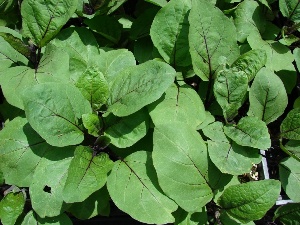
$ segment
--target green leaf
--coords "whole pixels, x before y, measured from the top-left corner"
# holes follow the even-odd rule
[[[300,197],[298,191],[299,191],[300,183],[300,162],[293,158],[294,157],[289,157],[280,162],[279,167],[279,172],[281,184],[289,198],[295,202],[300,202]]]
[[[103,104],[105,104],[107,99],[109,95],[109,87],[107,82],[102,73],[95,67],[89,67],[78,79],[75,85],[81,92],[84,97],[89,101],[91,105],[94,110],[98,110]]]
[[[100,135],[100,132],[103,126],[102,122],[99,118],[98,115],[94,114],[83,114],[82,117],[83,124],[86,129],[88,129],[88,132],[89,134],[94,136],[97,137]]]
[[[118,208],[130,215],[134,219],[144,223],[158,224],[173,223],[175,220],[171,213],[177,209],[177,205],[162,193],[157,182],[156,173],[152,163],[151,153],[144,151],[138,151],[128,156],[123,160],[118,160],[115,164],[112,171],[109,176],[107,182],[108,191],[113,201]]]
[[[245,72],[248,77],[248,81],[251,81],[256,75],[259,70],[266,64],[267,56],[264,50],[258,49],[254,49],[256,50],[251,50],[240,56],[231,66],[231,67],[235,67],[240,71],[241,71]]]
[[[42,158],[47,156],[52,151],[56,151],[56,148],[47,144],[32,128],[28,123],[27,119],[18,117],[6,124],[5,128],[0,132],[0,159],[2,163],[0,165],[0,169],[3,173],[6,183],[11,184],[17,185],[21,187],[29,187],[32,181],[32,177],[34,172],[36,168],[40,163]],[[66,152],[67,148],[62,151]]]
[[[215,82],[213,91],[217,101],[221,107],[223,111],[224,116],[226,120],[232,120],[238,113],[238,109],[242,106],[248,87],[248,78],[246,73],[242,71],[235,71],[235,69],[231,69],[227,70],[221,70],[218,74]]]
[[[254,225],[256,224],[252,221],[251,221],[247,223],[239,223],[233,219],[229,216],[228,215],[227,213],[221,213],[221,214],[219,218],[222,224],[223,225]]]
[[[206,118],[205,108],[197,92],[193,90],[190,86],[186,85],[180,86],[178,87],[174,84],[168,88],[162,98],[148,106],[148,109],[153,122],[156,125],[167,123],[171,123],[179,121],[183,123],[187,124],[191,127],[197,128]]]
[[[71,161],[74,150],[75,147],[71,146],[66,148],[55,148],[50,151],[40,162],[35,169],[35,172],[32,179],[32,183],[30,185],[29,191],[32,207],[39,216],[43,218],[48,217],[52,217],[57,216],[64,212],[68,206],[63,200],[63,188],[67,178],[67,174]]]
[[[129,115],[137,111],[143,107],[159,99],[162,95],[173,82],[176,73],[174,69],[167,64],[162,62],[154,61],[148,61],[148,62],[135,66],[130,67],[122,71],[115,79],[112,84],[110,88],[111,92],[107,103],[108,107],[108,112],[111,112],[115,115],[120,117]]]
[[[197,212],[207,203],[212,199],[212,191],[206,178],[206,175],[208,167],[207,148],[199,133],[187,125],[174,123],[170,124],[161,124],[154,129],[154,134],[153,141],[154,145],[153,150],[153,163],[157,173],[159,183],[164,192],[178,204],[183,209],[188,212]]]
[[[63,191],[63,197],[64,201],[68,203],[84,201],[86,199],[93,193],[98,190],[105,185],[107,177],[107,173],[111,170],[113,166],[113,162],[109,158],[109,157],[106,153],[102,153],[95,155],[92,149],[88,147],[80,146],[76,148],[76,149],[68,171],[68,176]]]
[[[99,68],[108,82],[109,83],[114,80],[117,75],[123,70],[131,66],[135,66],[136,62],[134,56],[131,52],[126,49],[119,49],[117,50],[113,50],[106,52],[101,53],[100,57],[98,57],[96,64]]]
[[[248,114],[255,116],[263,121],[268,124],[276,120],[280,116],[284,113],[285,108],[287,107],[288,101],[287,94],[283,83],[280,78],[271,71],[266,68],[262,68],[258,73],[253,82],[249,92],[249,96],[250,106]]]
[[[293,21],[296,22],[300,22],[300,5],[298,0],[279,0],[279,7],[281,12],[283,16],[288,18],[288,19]]]
[[[151,39],[148,35],[147,37],[141,38],[135,41],[134,44],[134,50],[133,52],[136,59],[139,63],[140,64],[153,59],[153,53],[154,47]]]
[[[300,221],[300,203],[291,203],[278,207],[280,208],[277,208],[274,214],[273,220],[278,219],[279,219],[282,224],[287,225],[294,225],[298,222],[295,221]]]
[[[84,136],[79,119],[81,119],[82,115],[87,113],[91,113],[91,108],[88,101],[83,97],[79,90],[70,84],[52,83],[37,84],[33,87],[24,91],[23,94],[24,109],[28,120],[31,126],[51,145],[60,147],[82,143]]]
[[[98,215],[107,216],[109,215],[110,209],[110,202],[109,204],[110,197],[106,187],[104,189],[104,187],[99,190],[95,192],[90,196],[82,202],[74,203],[71,206],[68,210],[68,211],[72,213],[72,215],[81,220],[85,220],[89,219]]]
[[[175,221],[174,225],[204,225],[206,224],[208,219],[205,207],[203,207],[201,212],[191,213],[189,213],[180,208],[174,213]]]
[[[97,33],[98,33],[105,38],[116,44],[118,43],[121,37],[121,30],[122,26],[121,25],[116,18],[104,15],[100,15],[91,19],[87,19],[83,22],[90,27],[88,28]]]
[[[224,131],[227,136],[238,144],[243,146],[247,146],[264,150],[270,148],[271,146],[271,142],[269,133],[266,124],[262,121],[255,117],[243,117],[238,123],[237,125],[231,126],[228,125],[224,127]]]
[[[286,117],[282,122],[280,127],[281,137],[294,140],[300,140],[300,108],[296,108],[291,110]]]
[[[300,48],[295,48],[297,49],[294,49],[293,53],[297,67],[298,68],[300,68]]]
[[[287,142],[284,147],[285,152],[299,161],[300,161],[300,141],[295,140],[291,140]]]
[[[238,57],[239,53],[236,37],[236,30],[234,24],[229,18],[225,16],[221,10],[217,8],[208,1],[206,0],[192,0],[192,8],[189,15],[190,28],[189,33],[189,40],[190,52],[195,73],[203,80],[206,81],[212,79],[220,68],[219,61],[220,57],[226,57],[229,64],[231,64]]]
[[[110,137],[111,143],[119,148],[123,148],[130,147],[146,135],[149,127],[150,119],[146,110],[142,109],[131,115],[124,117],[117,117],[111,114],[108,117],[104,118],[104,122],[106,125],[105,136]]]
[[[23,0],[21,9],[22,19],[22,23],[23,33],[24,37],[30,38],[38,47],[42,47],[46,45],[60,30],[71,17],[75,11],[77,6],[78,1],[68,0],[51,0],[47,1],[41,0]]]
[[[28,212],[23,221],[21,225],[27,225],[31,224],[40,225],[71,225],[73,224],[69,217],[65,214],[62,214],[56,217],[50,217],[52,218],[47,217],[45,218],[41,218],[35,213],[32,210]]]
[[[23,193],[21,192],[16,193],[12,192],[10,192],[1,200],[0,205],[0,218],[3,225],[14,225],[18,218],[21,214],[23,211],[25,203],[25,197]]]
[[[3,185],[5,183],[5,179],[2,171],[0,169],[0,185]]]
[[[164,7],[167,3],[167,1],[165,0],[146,0],[144,1],[149,2],[158,6]]]
[[[60,49],[64,49],[69,56],[70,60],[69,61],[70,73],[75,83],[80,75],[85,72],[85,71],[90,65],[94,65],[98,58],[96,57],[100,54],[97,42],[91,31],[85,28],[79,27],[73,27],[62,30],[51,43],[53,45]]]
[[[210,139],[210,140],[220,142],[229,142],[224,132],[223,127],[224,127],[222,123],[218,121],[217,121],[208,125],[202,129],[204,135]]]
[[[263,180],[259,181],[249,182],[245,183],[231,186],[227,188],[218,200],[218,204],[232,217],[238,220],[242,223],[245,223],[262,218],[270,208],[274,205],[279,195],[281,187],[279,181],[275,180]]]
[[[20,109],[24,109],[24,107],[21,95],[24,89],[30,88],[39,83],[52,82],[58,82],[65,83],[70,81],[70,78],[68,74],[68,56],[62,49],[58,49],[51,45],[48,45],[46,50],[43,56],[37,69],[31,69],[30,67],[22,66],[12,67],[5,71],[5,76],[2,76],[0,82],[4,95],[7,101],[12,105]]]
[[[237,31],[237,37],[239,42],[244,43],[249,35],[254,33],[259,35],[260,31],[263,31],[266,25],[266,19],[263,11],[261,5],[260,7],[257,1],[250,0],[247,0],[243,1],[239,4],[234,12],[234,21]]]
[[[166,62],[172,65],[177,66],[187,66],[191,64],[191,60],[187,41],[188,39],[189,24],[188,19],[189,12],[191,8],[191,0],[172,0],[158,11],[154,19],[151,27],[150,34],[154,45],[158,50],[160,54]]]

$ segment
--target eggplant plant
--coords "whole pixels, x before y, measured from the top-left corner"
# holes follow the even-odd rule
[[[107,0],[0,0],[0,81],[2,96],[0,108],[2,127],[0,134],[0,183],[1,187],[0,218],[3,225],[59,224],[70,225],[74,217],[84,221],[96,216],[109,216],[112,203],[135,220],[149,224],[225,224],[255,224],[273,210],[272,220],[279,224],[298,224],[300,220],[300,106],[299,81],[300,55],[300,6],[298,0]],[[252,171],[262,160],[261,150],[275,154],[274,149],[280,149],[283,157],[277,158],[278,177],[273,179],[262,179],[258,171]],[[294,202],[280,207],[274,206],[281,192],[285,193]]]

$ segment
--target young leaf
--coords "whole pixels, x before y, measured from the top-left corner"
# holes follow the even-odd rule
[[[83,114],[82,117],[83,124],[86,129],[88,129],[88,132],[89,134],[94,136],[97,137],[100,135],[100,132],[103,126],[102,122],[99,118],[98,115],[94,114]]]
[[[267,56],[264,50],[258,49],[254,49],[256,50],[251,50],[240,56],[231,66],[231,67],[235,67],[240,71],[241,71],[245,72],[248,77],[248,81],[251,81],[256,75],[259,70],[266,64]]]
[[[110,197],[106,187],[104,187],[99,190],[95,192],[90,196],[82,202],[77,202],[72,204],[68,211],[72,213],[72,215],[81,220],[85,220],[89,219],[98,215],[107,216],[109,215],[110,207]]]
[[[234,175],[238,175],[250,172],[254,162],[256,164],[261,161],[261,156],[254,148],[241,146],[232,141],[230,142],[212,141],[208,141],[208,150],[210,158],[217,167],[221,172]]]
[[[28,123],[27,119],[18,117],[6,124],[5,128],[0,132],[0,161],[4,163],[0,163],[0,169],[3,173],[5,179],[8,184],[13,184],[22,187],[29,187],[32,181],[32,177],[36,167],[38,166],[41,161],[42,157],[46,157],[51,151],[55,151],[56,148],[47,144],[32,128]],[[66,152],[67,148],[62,151]]]
[[[267,126],[264,122],[255,117],[243,117],[238,123],[237,125],[231,126],[228,125],[224,127],[224,131],[227,136],[238,144],[244,146],[248,146],[254,148],[262,149],[264,150],[270,148],[271,144],[271,141]]]
[[[298,0],[279,0],[279,7],[282,14],[282,15],[295,22],[300,22],[300,4]]]
[[[174,225],[202,225],[206,224],[207,220],[208,220],[207,216],[206,209],[207,208],[203,207],[201,212],[191,213],[189,213],[180,208],[174,213],[175,221]]]
[[[107,99],[109,95],[109,87],[107,82],[102,73],[95,67],[89,67],[78,79],[75,85],[81,92],[84,97],[89,101],[91,105],[94,110],[98,110],[103,104],[105,104]]]
[[[300,221],[300,203],[288,203],[290,204],[283,205],[276,209],[275,213],[274,214],[273,220],[278,219],[279,219],[282,224],[287,225],[294,225],[295,223],[295,221]]]
[[[231,69],[227,70],[223,70],[219,71],[214,86],[214,94],[218,103],[221,107],[223,111],[224,117],[228,120],[232,120],[238,113],[238,109],[242,106],[248,87],[248,78],[245,72],[241,71],[235,71],[235,69]]]
[[[44,157],[36,168],[32,180],[29,190],[32,207],[37,214],[42,218],[58,216],[66,210],[67,204],[63,200],[63,187],[66,181],[68,169],[70,165],[74,149],[74,147],[69,147],[62,149],[57,148],[51,150],[46,157]]]
[[[245,183],[231,186],[226,189],[218,200],[218,204],[232,217],[238,220],[242,223],[245,223],[262,218],[269,209],[273,206],[279,195],[281,187],[279,181],[275,180],[263,180],[259,181],[249,182]]]
[[[287,142],[284,147],[285,152],[299,161],[300,161],[300,141],[295,140],[291,140]]]
[[[279,172],[281,184],[289,198],[295,202],[299,202],[300,200],[299,192],[300,182],[300,162],[293,158],[294,157],[289,157],[280,162],[279,167]]]
[[[197,92],[187,85],[185,85],[178,87],[175,84],[168,88],[164,96],[159,100],[155,102],[148,106],[148,110],[150,111],[150,115],[154,124],[157,125],[165,123],[172,123],[178,121],[185,123],[192,127],[196,128],[206,119],[205,110],[204,106]]]
[[[116,18],[104,15],[100,15],[90,19],[86,19],[84,22],[89,28],[95,32],[100,34],[102,36],[115,44],[117,44],[119,41],[121,37],[121,25]]]
[[[45,83],[36,85],[30,89],[26,89],[23,93],[24,111],[25,109],[26,116],[31,126],[51,145],[60,147],[78,144],[82,142],[84,138],[83,132],[79,122],[83,114],[90,113],[92,111],[89,103],[82,95],[79,90],[70,84],[52,83]]]
[[[214,122],[208,125],[204,128],[202,130],[205,136],[212,140],[212,141],[223,142],[229,142],[224,132],[223,127],[224,127],[222,123],[217,121],[218,122]]]
[[[111,114],[108,117],[104,118],[104,122],[106,125],[105,136],[110,137],[111,143],[119,148],[123,148],[130,147],[146,135],[149,127],[150,119],[146,110],[142,109],[131,115],[124,117],[119,118]]]
[[[120,73],[114,80],[110,88],[110,96],[107,103],[108,107],[108,112],[111,112],[115,115],[120,117],[129,115],[137,111],[143,107],[155,101],[161,97],[161,96],[173,82],[176,74],[175,70],[170,66],[168,64],[156,61],[148,61],[148,62],[135,66],[130,67],[120,72]]]
[[[199,133],[186,125],[173,123],[171,124],[161,124],[154,129],[153,145],[153,163],[157,173],[159,183],[164,192],[176,202],[183,209],[188,212],[196,212],[202,209],[200,208],[210,201],[212,197],[212,191],[206,178],[206,172],[208,168],[207,148]],[[174,127],[178,127],[180,129],[174,129]]]
[[[43,56],[40,61],[38,69],[31,69],[30,67],[22,66],[12,67],[5,71],[5,76],[2,76],[0,80],[1,87],[5,97],[8,102],[9,103],[17,108],[24,109],[24,107],[21,95],[23,90],[33,87],[35,84],[49,82],[63,82],[61,83],[69,82],[70,80],[68,69],[68,56],[65,52],[60,49],[55,48],[54,46],[48,45],[46,50]]]
[[[21,214],[23,211],[25,203],[25,199],[26,201],[24,194],[21,192],[16,193],[12,192],[10,192],[1,200],[0,205],[0,218],[3,225],[14,225],[18,218]]]
[[[23,221],[21,225],[27,225],[32,224],[41,225],[71,225],[73,224],[69,217],[65,214],[62,214],[56,217],[50,217],[52,218],[47,217],[45,218],[41,218],[35,213],[32,210],[28,212]]]
[[[177,205],[160,191],[155,171],[152,164],[151,153],[144,151],[138,151],[128,156],[123,160],[116,161],[113,169],[108,178],[107,183],[108,190],[111,197],[116,206],[128,214],[135,219],[144,223],[157,224],[173,223],[175,220],[171,213],[177,209]]]
[[[287,94],[285,90],[284,84],[282,82],[280,78],[271,71],[263,67],[258,73],[253,82],[249,92],[249,96],[250,106],[248,114],[255,116],[263,121],[267,124],[276,120],[280,116],[282,115],[287,105],[288,101]]]
[[[23,0],[21,9],[23,33],[24,37],[30,38],[38,47],[42,47],[46,45],[60,30],[71,17],[75,11],[78,3],[78,1],[68,0],[51,0],[47,1],[41,0]]]
[[[220,68],[219,59],[221,57],[226,57],[229,64],[231,64],[238,57],[239,53],[236,36],[236,30],[234,24],[229,18],[225,16],[221,10],[217,8],[210,2],[206,0],[192,0],[192,8],[189,15],[190,28],[189,31],[189,44],[193,67],[195,72],[202,80],[206,81],[212,79]]]
[[[80,146],[76,148],[76,149],[68,171],[68,175],[63,191],[63,197],[64,201],[68,203],[79,202],[83,201],[89,197],[93,193],[98,190],[105,185],[107,178],[107,173],[111,170],[113,166],[113,162],[109,158],[109,156],[105,153],[101,153],[97,155],[94,154],[92,149],[88,147]]]
[[[191,64],[191,60],[187,41],[188,39],[189,24],[188,19],[189,12],[191,8],[191,0],[171,0],[168,4],[159,10],[154,19],[150,30],[150,34],[154,45],[158,50],[160,54],[166,62],[172,65],[177,66],[187,66]]]
[[[297,109],[292,109],[288,114],[281,124],[280,128],[281,136],[281,137],[294,140],[300,140],[300,108],[295,108]]]

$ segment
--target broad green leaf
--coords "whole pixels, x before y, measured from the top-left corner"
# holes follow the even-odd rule
[[[279,7],[281,12],[283,16],[288,18],[288,19],[293,21],[296,22],[300,22],[300,4],[298,0],[279,0]]]
[[[25,109],[26,116],[31,126],[51,145],[60,147],[78,144],[82,142],[84,138],[84,134],[80,125],[80,120],[83,114],[90,113],[92,111],[88,101],[83,97],[79,90],[70,84],[53,83],[49,83],[39,84],[29,89],[26,89],[23,93],[24,111]]]
[[[243,2],[239,4],[234,12],[234,21],[237,31],[237,37],[239,42],[244,43],[249,35],[254,33],[258,34],[265,29],[266,21],[264,13],[261,6],[256,2],[258,1],[250,0],[246,0],[244,1]]]
[[[98,115],[94,114],[83,114],[82,117],[83,124],[86,129],[87,129],[89,134],[94,136],[97,137],[100,135],[100,132],[103,126],[102,122],[99,118]]]
[[[300,186],[300,162],[293,158],[294,157],[289,157],[280,162],[279,167],[279,172],[281,184],[289,198],[295,202],[300,202],[299,190]]]
[[[103,74],[108,83],[111,83],[120,72],[128,67],[137,65],[134,56],[131,52],[126,49],[119,49],[117,50],[112,50],[107,52],[101,53],[100,57],[98,57],[96,64],[99,68],[100,70]]]
[[[246,73],[242,71],[236,71],[233,67],[233,69],[219,71],[215,82],[213,91],[217,101],[221,107],[223,111],[224,116],[226,120],[232,120],[238,113],[238,109],[242,106],[248,87],[248,78]]]
[[[102,73],[100,72],[98,68],[94,67],[89,67],[78,79],[75,85],[81,92],[84,97],[89,101],[91,105],[94,110],[98,110],[103,104],[105,104],[107,99],[109,95],[109,87],[107,82]]]
[[[284,113],[285,108],[287,107],[288,101],[287,94],[285,90],[284,84],[282,82],[280,78],[271,71],[266,68],[262,68],[258,73],[255,78],[253,82],[249,92],[249,96],[250,106],[248,114],[256,117],[268,124],[276,120],[280,116]]]
[[[89,197],[93,193],[98,190],[105,185],[107,178],[107,173],[111,170],[113,166],[113,162],[109,158],[109,157],[106,153],[94,154],[93,150],[88,147],[80,146],[76,148],[76,149],[68,171],[68,176],[63,191],[63,197],[64,201],[68,203],[79,202],[83,201]]]
[[[68,73],[68,55],[63,51],[52,46],[48,45],[46,51],[40,61],[39,65],[37,69],[33,69],[29,67],[23,66],[18,66],[10,68],[1,76],[0,83],[5,97],[8,102],[9,103],[17,108],[24,109],[23,102],[21,96],[23,90],[30,88],[39,83],[52,82],[60,82],[64,83],[69,82],[70,79]]]
[[[75,83],[79,77],[90,65],[95,65],[94,61],[97,60],[97,56],[100,54],[97,42],[91,31],[85,28],[77,27],[73,27],[62,30],[51,43],[52,44],[57,47],[65,50],[65,52],[69,55],[70,61],[69,60],[70,73],[73,79]]]
[[[144,223],[157,224],[173,223],[175,220],[171,213],[177,209],[177,205],[170,199],[162,193],[157,182],[156,173],[152,163],[151,153],[144,151],[138,151],[126,157],[125,159],[116,161],[112,171],[109,176],[107,182],[108,191],[113,201],[118,208],[130,215],[134,219]]]
[[[267,57],[265,51],[260,49],[254,49],[256,50],[251,50],[240,56],[231,66],[231,67],[235,67],[240,71],[241,71],[245,72],[248,77],[248,81],[250,81],[255,77],[257,73],[266,63]]]
[[[16,221],[23,211],[25,203],[25,197],[23,193],[21,192],[18,193],[10,192],[1,200],[0,205],[0,219],[3,225],[14,225]]]
[[[231,186],[227,188],[218,200],[218,204],[232,217],[238,220],[242,223],[245,223],[262,218],[270,208],[274,205],[279,195],[281,187],[279,181],[275,180],[263,180],[259,181],[249,182],[245,183]]]
[[[111,112],[115,115],[120,117],[129,115],[137,111],[143,107],[159,99],[162,95],[168,88],[173,82],[175,77],[176,72],[172,67],[165,63],[156,61],[148,61],[148,62],[135,66],[130,67],[120,72],[118,76],[114,80],[110,88],[111,92],[107,103],[108,107],[108,112]]]
[[[191,8],[191,0],[172,0],[162,8],[159,11],[156,15],[153,21],[150,32],[151,38],[155,47],[157,48],[160,54],[166,62],[172,65],[177,66],[187,66],[191,64],[188,44],[186,40],[188,40],[189,25],[188,18],[189,12]]]
[[[3,173],[6,183],[11,184],[17,185],[21,187],[29,187],[32,181],[32,177],[36,167],[38,166],[41,161],[42,157],[48,157],[46,156],[57,148],[47,144],[32,128],[28,123],[27,119],[18,117],[6,124],[5,128],[0,131],[0,161],[4,163],[0,163],[0,169]],[[66,148],[62,151],[66,152]]]
[[[253,147],[251,148],[256,148],[260,149],[265,150],[271,147],[271,141],[267,126],[264,122],[255,117],[243,117],[238,123],[237,125],[231,126],[228,125],[224,127],[224,131],[227,136],[239,145]]]
[[[43,218],[48,217],[52,217],[57,216],[64,212],[68,206],[63,200],[63,188],[67,178],[68,168],[69,168],[74,150],[74,147],[68,147],[63,149],[57,148],[51,149],[51,151],[44,157],[36,168],[30,186],[29,190],[32,207],[39,216]]]
[[[156,5],[163,7],[167,4],[167,1],[165,0],[146,0],[144,1],[149,2]]]
[[[146,135],[149,127],[150,119],[146,110],[142,109],[131,115],[124,117],[117,117],[111,114],[108,117],[104,118],[104,122],[106,125],[105,136],[110,137],[111,143],[119,148],[123,148],[130,147]]]
[[[174,225],[204,225],[206,224],[208,219],[205,207],[203,207],[201,212],[191,213],[189,213],[180,208],[174,213],[175,221]]]
[[[187,85],[179,86],[178,87],[174,84],[167,89],[165,95],[162,96],[162,98],[148,106],[148,109],[153,122],[156,125],[167,123],[171,123],[179,121],[183,123],[187,124],[192,127],[196,128],[206,119],[206,115],[204,106],[197,92]]]
[[[247,40],[252,49],[258,49],[265,50],[265,51],[267,55],[267,61],[265,66],[269,69],[273,71],[278,71],[283,70],[294,71],[294,67],[292,63],[294,61],[294,57],[289,48],[278,42],[274,41],[264,41],[259,34],[255,33],[251,33],[248,37]]]
[[[297,49],[294,49],[293,53],[297,67],[298,68],[300,68],[300,48],[295,48]]]
[[[122,26],[121,25],[116,18],[104,15],[100,15],[91,19],[87,19],[83,22],[88,25],[89,29],[90,29],[95,32],[98,33],[105,38],[116,44],[118,43],[121,37],[121,30]]]
[[[235,175],[239,175],[250,172],[253,164],[257,164],[261,161],[261,157],[258,151],[252,148],[239,145],[232,141],[230,142],[212,141],[208,141],[208,150],[210,158],[220,171],[224,173]]]
[[[0,185],[3,185],[5,181],[5,179],[2,171],[0,169]]]
[[[231,64],[238,57],[239,53],[236,36],[236,30],[232,21],[227,17],[223,13],[220,9],[216,8],[213,4],[206,0],[192,0],[192,8],[189,15],[190,28],[189,31],[189,45],[194,71],[202,80],[206,81],[212,79],[220,68],[219,61],[220,57],[226,57],[229,64]]]
[[[223,127],[224,127],[222,123],[222,122],[217,121],[208,125],[204,128],[202,130],[204,135],[210,139],[210,140],[220,142],[229,142],[224,132]]]
[[[281,137],[293,140],[300,140],[300,108],[296,108],[291,110],[286,117],[282,122],[280,127]]]
[[[77,6],[77,1],[69,0],[51,0],[47,1],[41,0],[23,0],[21,9],[22,19],[22,23],[23,33],[24,37],[30,38],[38,47],[42,47],[46,45],[60,30],[71,17],[75,11]]]
[[[84,220],[85,220],[89,219],[98,215],[107,216],[109,215],[110,209],[110,205],[109,200],[110,202],[110,197],[108,192],[107,189],[103,187],[99,190],[95,192],[89,197],[82,202],[73,203],[69,209],[67,210],[72,213],[72,215],[79,219]]]
[[[71,225],[73,224],[69,217],[65,214],[62,214],[56,217],[50,217],[52,218],[47,217],[45,218],[41,218],[35,213],[32,210],[28,212],[23,221],[21,225],[27,225],[31,224],[38,225]]]
[[[197,130],[199,130],[203,129],[207,126],[215,121],[215,119],[213,115],[208,111],[205,111],[206,117],[205,115],[205,119],[197,128]]]
[[[227,215],[229,214],[222,212],[219,218],[219,219],[222,224],[223,225],[254,225],[256,224],[252,221],[251,221],[247,223],[240,223],[233,219],[229,216]]]
[[[300,221],[300,203],[290,203],[285,205],[284,205],[277,208],[274,214],[273,220],[277,219],[281,220],[279,221],[285,225],[294,225],[298,223],[295,221]]]
[[[13,0],[0,0],[0,12],[2,13],[11,11],[12,9],[16,4],[17,3]]]
[[[287,142],[284,147],[285,152],[291,156],[295,158],[299,161],[300,161],[300,141],[295,140],[291,140]]]
[[[148,37],[141,38],[135,41],[134,44],[134,48],[133,52],[136,59],[139,63],[140,64],[153,59],[153,51],[154,47],[151,39],[150,36],[146,36]]]
[[[212,191],[205,176],[208,168],[207,148],[199,133],[187,125],[174,123],[170,124],[161,124],[155,127],[153,141],[154,145],[153,150],[153,163],[157,173],[159,183],[164,192],[178,204],[183,209],[188,212],[197,212],[207,203],[212,199]]]

